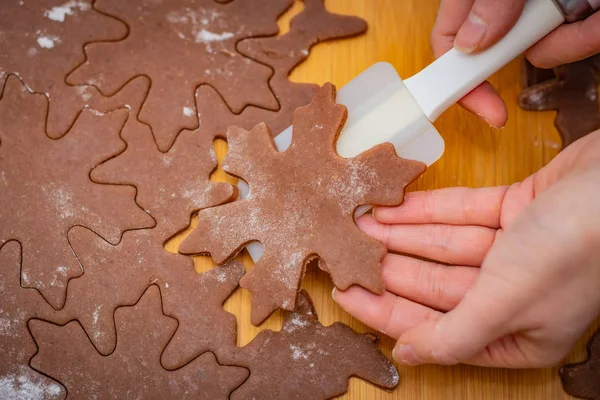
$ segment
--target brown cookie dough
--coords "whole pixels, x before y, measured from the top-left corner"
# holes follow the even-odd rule
[[[36,346],[27,327],[27,322],[31,317],[45,318],[49,312],[51,315],[53,310],[35,289],[28,289],[20,287],[21,249],[20,243],[12,241],[0,246],[0,310],[0,399],[45,399],[49,400],[62,399],[66,396],[66,392],[61,385],[49,378],[29,368],[29,360],[36,352]]]
[[[214,355],[208,351],[181,369],[167,372],[160,364],[160,356],[163,348],[177,327],[176,320],[163,315],[159,288],[151,286],[135,306],[118,308],[114,314],[118,339],[115,351],[107,357],[98,353],[76,321],[60,326],[38,320],[29,321],[29,326],[39,351],[31,361],[32,367],[60,381],[67,389],[72,398],[165,399],[224,399],[248,377],[248,371],[244,368],[219,365]]]
[[[394,389],[400,380],[394,365],[375,347],[376,337],[369,334],[360,334],[340,322],[327,327],[320,324],[308,294],[304,291],[299,294],[297,311],[287,314],[281,331],[277,332],[266,330],[262,331],[251,343],[235,352],[220,358],[224,361],[248,367],[251,372],[247,381],[238,389],[232,393],[231,399],[328,399],[344,394],[348,389],[349,378],[355,376],[366,380],[385,389]]]
[[[92,0],[9,0],[2,2],[0,14],[0,94],[5,80],[11,73],[16,74],[22,78],[33,91],[44,94],[50,99],[47,126],[48,134],[54,138],[64,135],[72,125],[78,113],[87,106],[104,112],[124,105],[123,99],[106,99],[94,86],[71,86],[66,84],[65,79],[68,73],[85,60],[83,49],[85,43],[101,40],[117,40],[127,35],[127,27],[122,22],[97,12],[92,8]]]
[[[200,123],[197,132],[203,135],[224,137],[228,126],[235,125],[249,130],[258,123],[265,122],[271,129],[273,134],[277,135],[291,125],[293,110],[310,102],[319,88],[315,84],[291,82],[288,77],[293,69],[307,59],[311,47],[318,43],[334,39],[348,38],[365,32],[367,28],[366,22],[358,17],[336,15],[327,11],[322,0],[305,0],[303,11],[292,19],[289,32],[281,36],[244,39],[237,46],[239,52],[248,57],[270,66],[275,70],[269,82],[279,104],[278,112],[250,106],[238,115],[232,115],[220,96],[214,89],[206,85],[199,88],[196,94],[196,104],[200,117]]]
[[[136,186],[138,190],[136,201],[157,220],[157,229],[161,230],[163,242],[189,224],[191,214],[201,209],[217,205],[233,199],[237,194],[237,188],[227,183],[216,183],[209,180],[210,174],[217,168],[217,162],[213,147],[213,138],[188,131],[181,133],[171,149],[166,153],[160,152],[156,146],[149,127],[134,120],[129,120],[124,128],[121,135],[128,145],[127,149],[121,154],[98,166],[91,173],[92,181],[116,184],[128,184]]]
[[[166,252],[162,246],[162,237],[159,230],[152,229],[127,232],[119,245],[114,246],[86,228],[74,227],[69,233],[69,239],[75,253],[82,264],[85,272],[82,276],[69,282],[65,307],[50,320],[62,324],[76,318],[99,352],[106,355],[113,351],[117,342],[117,334],[115,330],[114,313],[117,307],[134,304],[151,283],[161,288],[165,313],[179,321],[175,336],[169,343],[163,357],[165,368],[175,369],[208,350],[215,352],[234,345],[236,336],[236,321],[234,316],[223,310],[222,304],[238,286],[239,280],[244,273],[244,267],[238,262],[234,261],[202,274],[195,272],[191,258]],[[198,335],[199,332],[211,332],[205,335]]]
[[[37,288],[52,306],[59,308],[63,306],[67,281],[74,276],[81,275],[81,268],[67,241],[67,232],[74,225],[85,225],[113,243],[117,243],[125,230],[151,226],[155,223],[134,201],[135,191],[133,187],[95,184],[89,180],[89,171],[101,161],[123,150],[125,144],[119,137],[119,132],[128,116],[128,111],[124,109],[103,115],[87,110],[80,114],[73,127],[66,136],[58,140],[49,139],[44,132],[47,103],[45,96],[30,94],[17,78],[9,77],[0,105],[0,236],[0,244],[12,239],[18,240],[23,247],[22,286]]]
[[[343,159],[335,153],[335,143],[345,121],[347,113],[345,106],[335,104],[335,88],[329,83],[320,89],[310,105],[297,109],[294,114],[294,134],[291,147],[282,154],[276,150],[269,129],[262,123],[249,132],[233,126],[227,133],[230,150],[223,163],[224,170],[249,182],[250,194],[246,199],[200,211],[198,228],[185,240],[180,249],[183,254],[210,253],[217,263],[225,262],[251,241],[260,241],[265,249],[263,256],[239,284],[253,293],[252,323],[256,325],[263,321],[278,307],[293,311],[307,261],[318,256],[323,262],[337,287],[344,291],[352,285],[359,285],[375,293],[382,293],[384,288],[379,265],[386,252],[385,246],[361,232],[352,218],[357,207],[366,204],[392,206],[402,203],[405,186],[420,176],[427,167],[422,163],[399,158],[391,144],[382,144],[352,159]]]
[[[557,110],[555,125],[561,136],[564,148],[584,136],[600,128],[600,54],[585,60],[557,67],[553,70],[542,70],[535,67],[526,61],[525,67],[524,88],[519,98],[519,104],[523,109],[536,111]]]
[[[170,147],[181,129],[185,128],[192,129],[198,126],[198,117],[194,102],[194,92],[199,85],[206,84],[214,87],[225,100],[232,112],[239,113],[248,105],[274,110],[278,110],[278,103],[267,83],[273,72],[270,68],[238,54],[236,50],[236,42],[249,37],[274,35],[278,32],[277,18],[292,4],[292,0],[238,0],[221,5],[213,0],[186,0],[134,2],[117,0],[99,0],[93,5],[97,9],[121,19],[129,26],[129,34],[123,41],[95,43],[85,46],[86,61],[68,77],[68,82],[74,84],[90,84],[96,86],[105,94],[114,93],[131,78],[140,75],[148,76],[152,82],[152,86],[139,118],[151,125],[159,148],[164,152]]]
[[[591,400],[600,400],[600,330],[590,340],[587,347],[588,355],[586,360],[579,363],[567,365],[561,368],[560,373],[564,390],[570,395],[579,398]]]
[[[152,229],[126,233],[119,246],[113,246],[87,229],[75,227],[69,233],[69,239],[86,272],[83,276],[70,282],[66,306],[57,322],[77,318],[101,354],[112,353],[116,342],[114,327],[113,312],[117,307],[134,303],[151,282],[161,285],[165,310],[180,321],[177,334],[163,355],[164,367],[171,369],[177,368],[207,350],[216,351],[225,345],[230,346],[235,343],[235,318],[222,310],[222,303],[235,289],[244,271],[243,266],[234,262],[200,276],[195,272],[191,258],[167,253],[163,248],[163,243],[189,223],[190,214],[198,209],[213,206],[229,200],[237,194],[236,188],[229,184],[211,182],[208,177],[217,165],[210,137],[187,132],[180,135],[171,149],[166,153],[159,152],[148,126],[130,117],[120,135],[129,144],[125,151],[92,170],[91,179],[99,183],[132,184],[138,188],[136,201],[157,220],[157,226]],[[204,339],[196,337],[199,331],[220,332],[218,336],[206,335]],[[136,115],[140,108],[131,108],[131,113]]]

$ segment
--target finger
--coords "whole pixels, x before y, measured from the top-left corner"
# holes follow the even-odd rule
[[[374,216],[378,222],[386,224],[426,224],[477,225],[496,229],[500,228],[500,219],[502,203],[508,187],[496,187],[479,189],[459,188],[448,188],[430,191],[413,192],[407,193],[403,205],[396,207],[375,207]]]
[[[459,30],[467,18],[475,0],[442,0],[431,36],[431,44],[434,55],[437,59],[453,48],[456,34]],[[505,126],[509,114],[503,101],[489,82],[485,82],[462,99],[459,103],[462,107],[484,119],[488,124],[494,127],[501,127]]]
[[[479,268],[455,266],[447,266],[400,255],[388,254],[382,262],[382,273],[386,290],[396,295],[437,310],[448,311],[457,306],[469,289],[473,286],[480,272]]]
[[[501,128],[505,126],[508,119],[508,112],[504,102],[490,83],[486,81],[469,93],[469,94],[459,101],[459,105],[481,118],[494,128]]]
[[[548,35],[544,39],[527,51],[526,56],[535,66],[542,68],[552,68],[556,66],[581,60],[596,54],[600,53],[600,12],[597,12],[585,20],[576,23],[563,25]]]
[[[513,335],[507,335],[497,339],[483,349],[467,359],[459,361],[462,363],[481,367],[508,368],[528,368],[541,367],[534,360],[530,360],[522,350],[517,337]],[[394,358],[401,364],[416,365],[429,362],[434,363],[441,363],[436,360],[430,361],[426,361],[419,358],[415,359],[416,355],[409,352],[409,351],[402,342],[398,342],[393,351]],[[547,365],[548,368],[553,365]]]
[[[386,292],[382,295],[376,295],[358,286],[354,286],[345,291],[334,289],[332,295],[334,300],[345,310],[359,320],[372,328],[377,330],[395,339],[407,330],[422,323],[422,322],[435,317],[439,312],[424,306],[396,296],[390,292]]]
[[[473,5],[475,0],[442,0],[439,8],[437,17],[431,35],[431,44],[434,55],[437,59],[453,47],[454,41],[456,34],[466,19]]]
[[[455,265],[474,266],[480,266],[483,260],[493,243],[496,230],[484,227],[474,226],[457,226],[437,224],[419,225],[386,225],[378,223],[372,216],[366,215],[357,221],[359,228],[369,235],[385,244],[388,249],[395,252],[409,254]]]
[[[476,51],[483,50],[493,45],[506,35],[518,20],[523,10],[526,0],[476,0],[464,23],[458,31],[454,43],[455,50],[465,53],[470,53]]]

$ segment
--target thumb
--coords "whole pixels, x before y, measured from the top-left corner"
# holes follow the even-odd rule
[[[456,50],[467,53],[486,49],[494,44],[506,35],[518,20],[524,8],[525,0],[477,0],[474,4],[472,9],[456,36],[454,44]]]
[[[445,365],[453,365],[470,359],[482,352],[488,344],[507,334],[507,322],[512,319],[513,307],[507,307],[506,300],[510,301],[510,296],[495,296],[492,300],[484,282],[480,280],[465,296],[460,304],[453,310],[445,314],[436,314],[430,319],[404,333],[399,339],[392,356],[401,364],[416,365],[431,363]]]

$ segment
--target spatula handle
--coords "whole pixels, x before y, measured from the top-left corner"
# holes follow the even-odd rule
[[[551,0],[528,0],[520,19],[509,33],[495,45],[483,51],[471,54],[463,54],[453,49],[416,75],[404,81],[410,92],[429,120],[433,122],[445,111],[455,103],[486,80],[492,75],[536,43],[564,22],[565,18],[557,5]]]

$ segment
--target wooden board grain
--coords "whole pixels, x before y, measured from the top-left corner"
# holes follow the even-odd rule
[[[558,152],[561,140],[553,126],[554,113],[529,113],[518,108],[516,101],[520,88],[520,61],[515,61],[499,72],[491,80],[507,103],[510,118],[507,126],[501,130],[491,128],[475,117],[457,107],[452,108],[435,124],[446,141],[446,154],[410,189],[421,190],[455,186],[480,187],[511,184],[527,177],[549,162]],[[322,44],[313,48],[309,60],[292,73],[292,80],[320,83],[331,82],[340,87],[375,62],[384,61],[392,63],[403,78],[408,78],[433,60],[429,45],[429,36],[440,2],[436,0],[326,0],[327,9],[337,13],[357,15],[369,21],[369,30],[366,35],[353,39]],[[534,370],[514,370],[484,369],[465,366],[448,367],[427,366],[415,368],[400,368],[401,382],[394,392],[386,392],[357,379],[351,379],[349,392],[344,399],[523,399],[565,399],[569,398],[562,390],[556,369]],[[308,270],[303,286],[310,292],[323,325],[328,325],[336,321],[341,321],[362,332],[372,331],[355,320],[334,303],[331,297],[332,285],[328,276],[315,268]],[[225,308],[236,315],[239,324],[238,345],[244,346],[262,329],[281,329],[281,314],[276,312],[261,328],[250,325],[250,293],[240,289],[225,303]],[[584,355],[584,343],[582,339],[568,357],[567,361],[580,360]],[[204,271],[214,266],[208,257],[197,257],[196,262],[197,271]],[[383,336],[379,346],[389,357],[394,344],[393,340]],[[298,0],[292,11],[282,18],[281,24],[284,29],[291,16],[303,8]],[[221,159],[227,151],[226,143],[219,141],[215,146]],[[223,181],[230,179],[219,169],[212,178]],[[167,248],[173,252],[184,235],[168,244]],[[242,255],[245,264],[249,269],[252,263],[247,255]],[[591,335],[591,328],[585,339]]]

